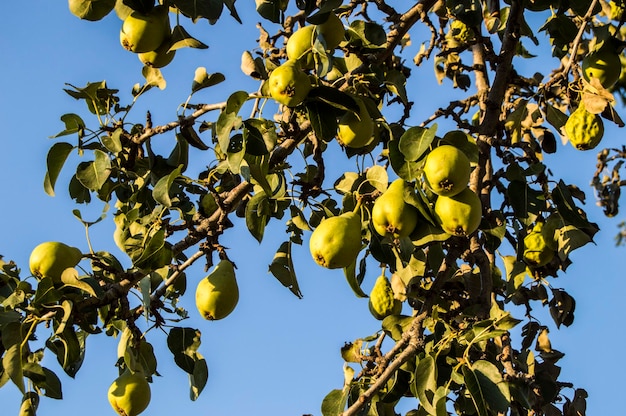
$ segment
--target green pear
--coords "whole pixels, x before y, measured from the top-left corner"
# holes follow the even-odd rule
[[[117,0],[68,0],[69,9],[72,14],[81,19],[91,21],[96,21],[100,20],[110,13],[114,8]]]
[[[142,372],[131,373],[128,369],[123,374],[118,377],[111,385],[108,391],[108,399],[111,405],[118,415],[123,416],[137,416],[147,408],[151,399],[151,392],[150,387]]]
[[[225,259],[219,262],[210,274],[199,282],[196,289],[196,306],[202,317],[208,320],[219,320],[224,318],[230,314],[235,308],[239,299],[239,291],[233,263]]]
[[[31,253],[29,261],[30,270],[33,275],[38,278],[50,277],[56,285],[61,283],[61,275],[65,269],[75,267],[80,261],[82,257],[82,253],[78,248],[72,247],[61,242],[45,242],[38,245]]]
[[[434,210],[437,217],[444,231],[450,234],[458,236],[468,236],[476,230],[477,230],[480,224],[482,215],[482,207],[480,199],[470,188],[466,188],[459,193],[451,197],[441,196],[436,199]]]
[[[340,215],[323,219],[311,235],[309,243],[310,252],[315,262],[322,266],[330,269],[343,268],[347,267],[355,261],[362,247],[361,232],[360,205],[353,212],[347,212]]]
[[[155,7],[149,12],[144,14],[134,10],[129,16],[124,19],[120,33],[120,42],[126,50],[136,53],[142,53],[156,50],[171,34],[167,7],[160,5]]]
[[[394,293],[389,280],[385,275],[381,275],[377,279],[369,296],[368,306],[371,313],[376,319],[381,320],[390,315],[395,315],[400,314],[402,307],[402,302],[394,298]]]
[[[404,201],[404,195],[406,187],[406,182],[400,178],[392,182],[385,192],[375,201],[372,210],[372,224],[378,234],[396,239],[409,236],[416,227],[418,220],[418,209]]]
[[[432,150],[426,158],[423,170],[426,182],[430,189],[437,195],[452,196],[457,194],[467,187],[468,182],[470,178],[471,168],[470,162],[468,158],[461,150],[454,146],[450,145],[441,145]]]

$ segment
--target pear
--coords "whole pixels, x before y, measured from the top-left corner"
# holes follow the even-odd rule
[[[111,385],[108,391],[108,399],[111,405],[118,415],[123,416],[137,416],[146,409],[150,402],[151,396],[151,392],[150,387],[142,372],[137,372],[133,373],[128,370],[118,377]]]
[[[454,146],[450,145],[441,145],[432,150],[426,158],[423,170],[426,182],[430,189],[437,195],[452,196],[457,194],[467,187],[468,182],[470,178],[471,168],[470,162],[468,158],[461,150]]]
[[[450,234],[458,236],[468,236],[479,228],[482,215],[482,207],[480,199],[470,188],[466,188],[460,193],[450,197],[440,196],[436,199],[434,210],[437,217],[444,231]]]
[[[389,280],[385,275],[381,275],[377,279],[369,296],[368,306],[371,313],[376,319],[381,320],[390,315],[395,315],[400,314],[402,306],[402,302],[394,298],[394,293]]]
[[[224,318],[230,314],[235,308],[239,299],[239,291],[234,269],[233,263],[225,259],[219,262],[210,274],[199,282],[196,289],[196,306],[202,317],[208,320],[219,320]]]
[[[311,81],[305,72],[301,68],[299,63],[294,60],[288,60],[271,72],[268,81],[270,95],[276,101],[288,107],[295,107],[304,101],[312,87]]]
[[[149,12],[144,14],[134,10],[129,16],[124,19],[120,33],[120,42],[126,50],[136,53],[141,53],[155,51],[171,34],[167,7],[162,5],[158,5]]]
[[[348,267],[355,261],[362,247],[361,232],[360,206],[357,206],[356,210],[322,220],[310,237],[309,246],[311,254],[316,263],[326,268],[332,269]]]
[[[400,178],[392,182],[388,188],[375,202],[372,209],[372,224],[377,233],[384,237],[390,237],[397,239],[409,236],[416,227],[418,220],[418,209],[404,201],[404,194],[406,187],[406,182]]]
[[[359,114],[348,111],[339,119],[338,123],[337,140],[342,145],[351,148],[361,148],[370,144],[374,138],[375,127],[374,122],[371,117],[363,100],[357,97],[353,97],[357,103],[359,108]]]
[[[61,275],[65,269],[75,267],[80,261],[82,257],[81,251],[77,248],[65,244],[61,242],[44,242],[35,247],[30,256],[29,263],[30,270],[33,275],[38,278],[50,277],[56,285],[61,283]]]

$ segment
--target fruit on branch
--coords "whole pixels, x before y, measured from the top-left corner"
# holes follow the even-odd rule
[[[286,45],[286,53],[289,60],[293,60],[299,62],[302,68],[309,69],[314,68],[314,61],[312,51],[313,44],[315,43],[316,37],[316,30],[315,25],[307,25],[309,26],[304,26],[295,31],[289,38]]]
[[[588,111],[582,103],[571,113],[564,126],[564,131],[571,144],[578,150],[589,150],[594,148],[601,142],[604,132],[604,125],[601,117]]]
[[[345,39],[345,30],[342,22],[334,13],[330,13],[326,21],[318,25],[312,25],[302,26],[291,35],[287,41],[286,46],[286,53],[289,60],[295,60],[299,62],[304,69],[311,69],[316,65],[313,56],[313,48],[319,34],[321,35],[326,45],[326,50],[331,51],[338,47],[341,42]]]
[[[294,60],[289,60],[284,63],[273,70],[270,75],[268,80],[269,86],[269,93],[274,100],[288,107],[295,107],[304,101],[312,87],[311,82],[307,74],[301,68],[299,63]]]
[[[116,4],[116,0],[68,0],[69,11],[80,19],[91,21],[97,21],[102,19],[112,11]]]
[[[381,320],[390,315],[395,315],[400,314],[402,307],[402,302],[394,298],[394,294],[389,279],[384,274],[378,277],[370,293],[369,297],[368,306],[371,313],[376,319]]]
[[[431,151],[426,158],[423,170],[425,180],[428,187],[436,194],[442,196],[452,196],[457,194],[467,187],[471,171],[471,167],[469,159],[461,150],[454,146],[450,145],[440,145]]]
[[[75,267],[80,261],[82,257],[81,251],[77,248],[65,244],[61,242],[44,242],[35,247],[30,255],[29,262],[30,271],[36,278],[42,278],[49,277],[56,284],[61,284],[61,275],[65,269]]]
[[[219,320],[224,318],[230,314],[235,308],[239,299],[239,290],[237,282],[233,263],[226,259],[222,259],[216,266],[212,272],[198,283],[195,296],[196,306],[202,317],[208,320]]]
[[[549,244],[547,236],[543,233],[544,222],[538,222],[529,233],[524,237],[523,242],[524,246],[523,257],[524,261],[531,267],[540,267],[549,263],[553,258],[555,253],[553,249],[554,242],[553,241]]]
[[[124,19],[120,33],[120,41],[123,47],[127,50],[136,53],[142,53],[156,50],[171,34],[167,7],[160,5],[155,7],[149,12],[144,14],[134,10],[129,16]]]
[[[137,416],[147,408],[150,402],[151,396],[151,392],[149,384],[141,371],[133,373],[127,369],[123,374],[118,377],[111,385],[108,391],[108,399],[111,405],[118,415],[123,416]]]
[[[434,209],[436,216],[444,231],[450,234],[458,236],[468,236],[476,230],[477,230],[480,224],[482,213],[482,205],[479,197],[470,188],[466,188],[458,194],[449,197],[445,196],[439,196],[436,201]]]
[[[362,247],[361,230],[360,205],[357,205],[354,211],[323,219],[311,235],[309,243],[310,252],[315,262],[323,267],[332,269],[349,267],[356,259]]]
[[[337,137],[339,143],[344,146],[352,148],[361,148],[366,146],[371,143],[374,137],[374,123],[362,99],[354,97],[359,107],[359,114],[348,111],[339,119]]]
[[[615,48],[608,45],[596,51],[591,52],[583,58],[582,65],[582,72],[584,79],[590,82],[592,78],[597,78],[601,85],[606,89],[611,88],[619,79],[621,72],[621,65],[620,54],[616,52]]]
[[[326,50],[331,51],[338,47],[345,38],[345,29],[342,22],[337,15],[333,13],[329,13],[328,19],[324,22],[318,25],[318,31],[322,36],[326,44]]]
[[[169,51],[170,46],[170,42],[166,39],[159,47],[153,51],[151,51],[140,53],[138,55],[139,60],[145,65],[149,67],[156,68],[162,68],[168,65],[173,60],[176,53],[176,50]]]
[[[416,226],[418,221],[418,209],[412,205],[407,203],[404,199],[404,194],[406,190],[406,182],[401,178],[393,181],[387,189],[381,196],[377,198],[372,208],[372,225],[378,234],[396,239],[407,237],[412,233]]]

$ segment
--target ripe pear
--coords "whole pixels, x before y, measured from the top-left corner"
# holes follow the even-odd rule
[[[426,158],[423,170],[426,182],[430,189],[437,195],[452,196],[457,194],[467,187],[471,171],[471,167],[469,159],[461,150],[454,146],[450,145],[441,145],[432,150]]]
[[[311,235],[309,245],[311,254],[316,263],[328,269],[345,268],[352,264],[356,259],[362,247],[361,232],[361,222],[359,210],[358,206],[354,211],[344,213],[340,215],[324,219],[315,229]]]
[[[164,41],[156,50],[137,54],[139,59],[144,65],[153,68],[162,68],[168,65],[173,60],[176,53],[176,50],[169,51],[170,45],[170,41]]]
[[[359,108],[359,113],[358,115],[350,111],[346,112],[339,120],[338,125],[337,140],[344,146],[352,148],[361,148],[366,146],[371,143],[374,138],[374,123],[363,101],[359,98],[355,98]]]
[[[307,25],[309,26],[304,26],[295,31],[288,39],[286,45],[286,53],[289,60],[298,61],[303,69],[310,69],[314,67],[314,60],[312,50],[313,45],[316,39],[316,30],[314,25]]]
[[[458,194],[450,197],[444,196],[439,196],[435,203],[434,211],[443,229],[446,233],[458,236],[468,236],[476,230],[480,224],[482,213],[482,205],[479,197],[469,188],[466,188]]]
[[[341,42],[345,39],[345,29],[342,22],[336,14],[330,13],[326,21],[318,25],[318,31],[323,37],[326,43],[327,50],[331,51],[338,47]]]
[[[225,259],[219,262],[210,274],[200,281],[197,286],[195,298],[196,302],[196,306],[202,317],[208,320],[219,320],[224,318],[230,314],[235,308],[239,299],[239,291],[234,269],[233,263]]]
[[[156,50],[170,35],[171,30],[169,25],[168,8],[162,5],[158,5],[149,12],[144,14],[134,10],[129,16],[124,19],[120,33],[120,41],[123,47],[127,50],[136,53],[142,53]]]
[[[82,257],[81,251],[77,248],[65,244],[61,242],[45,242],[38,245],[31,253],[29,261],[30,270],[33,275],[38,278],[50,277],[56,285],[61,283],[61,275],[65,269],[75,267],[80,261]]]
[[[404,201],[404,194],[406,187],[406,182],[400,178],[392,182],[388,188],[375,202],[372,209],[372,224],[378,234],[396,239],[407,237],[412,233],[416,226],[418,221],[418,209]]]
[[[123,416],[137,416],[146,409],[150,402],[151,396],[151,392],[150,387],[142,372],[137,372],[133,373],[127,370],[112,383],[108,391],[108,399],[111,405],[118,415]]]
[[[96,21],[100,20],[110,13],[114,8],[117,0],[68,0],[69,9],[72,14],[81,19],[91,21]]]
[[[299,63],[294,60],[288,60],[271,72],[268,80],[270,96],[276,101],[288,107],[294,107],[300,104],[307,96],[312,87],[311,81],[305,72],[301,68]]]

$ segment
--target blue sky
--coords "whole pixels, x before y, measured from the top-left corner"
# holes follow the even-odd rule
[[[201,330],[204,338],[200,351],[209,364],[209,382],[197,402],[188,400],[187,375],[175,366],[162,336],[154,332],[149,339],[156,348],[159,374],[152,385],[153,399],[145,414],[242,415],[320,415],[320,403],[327,392],[342,385],[342,361],[338,350],[345,342],[374,333],[380,326],[367,312],[367,300],[355,298],[340,271],[328,271],[312,263],[306,244],[295,249],[296,268],[304,298],[299,301],[267,272],[267,267],[284,236],[284,223],[276,222],[267,232],[261,247],[244,229],[226,234],[223,242],[237,266],[242,298],[235,312],[222,322],[206,322],[197,317],[191,299],[181,301],[192,316],[184,324]],[[81,105],[62,91],[66,82],[80,87],[89,82],[106,80],[109,87],[120,89],[121,99],[128,99],[132,85],[142,81],[139,59],[119,46],[120,21],[113,13],[98,23],[83,22],[70,14],[65,1],[34,0],[26,7],[17,1],[3,5],[4,21],[0,29],[0,46],[3,55],[0,80],[0,116],[2,152],[0,166],[0,254],[19,263],[26,277],[29,251],[42,241],[61,240],[87,251],[84,229],[71,213],[75,207],[66,192],[69,168],[57,183],[57,197],[51,198],[43,192],[46,153],[53,142],[49,137],[63,129],[59,116],[71,112],[86,114]],[[593,191],[588,185],[595,168],[595,152],[577,152],[568,145],[559,145],[558,152],[546,159],[556,177],[577,185],[586,193],[589,218],[601,226],[594,245],[588,245],[572,254],[573,265],[555,281],[555,286],[565,288],[577,301],[575,325],[557,331],[547,317],[553,346],[564,353],[562,378],[588,390],[588,414],[615,414],[622,389],[618,353],[624,341],[622,299],[626,289],[623,258],[626,248],[615,247],[614,239],[621,216],[608,220],[594,203]],[[228,80],[221,86],[200,92],[196,100],[209,103],[223,101],[233,89],[255,90],[258,84],[242,75],[239,69],[241,52],[255,48],[258,18],[248,2],[240,2],[239,11],[245,25],[237,25],[227,14],[214,27],[206,23],[186,24],[188,31],[210,46],[208,50],[181,50],[172,64],[163,70],[168,86],[164,91],[152,90],[138,109],[155,99],[159,104],[150,107],[156,124],[174,120],[177,106],[186,100],[195,68],[204,65],[208,72],[223,72]],[[105,394],[116,374],[116,340],[100,335],[88,338],[86,359],[74,381],[65,376],[50,352],[43,362],[62,378],[65,400],[42,399],[39,415],[113,415]],[[446,103],[450,96],[438,90],[430,67],[414,71],[428,81],[429,86],[416,106],[415,124],[424,119],[433,109]],[[120,254],[112,241],[112,216],[89,231],[96,250],[107,250]],[[3,413],[17,415],[21,394],[9,383],[0,389]],[[605,144],[617,146],[623,132],[609,125]],[[96,204],[91,207],[79,206],[85,218],[97,219],[103,206]],[[201,264],[187,272],[191,283],[205,275]],[[527,68],[540,67],[547,61],[529,61]],[[375,280],[373,275],[363,283],[367,292]],[[133,111],[136,121],[143,122],[142,111]],[[355,170],[354,160],[349,160],[345,170]]]

